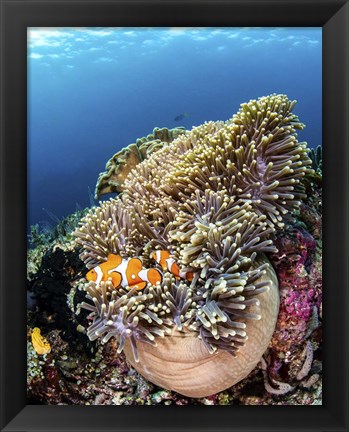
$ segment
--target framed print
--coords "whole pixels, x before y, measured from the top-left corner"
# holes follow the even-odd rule
[[[26,2],[5,0],[2,5],[2,25],[1,277],[1,406],[2,430],[163,430],[348,430],[347,318],[348,172],[348,5],[346,1],[267,2],[231,2],[73,1]]]

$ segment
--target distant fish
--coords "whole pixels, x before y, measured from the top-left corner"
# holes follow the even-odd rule
[[[174,118],[174,121],[178,122],[179,121],[183,120],[185,118],[189,117],[189,114],[185,112],[181,114],[180,114]]]

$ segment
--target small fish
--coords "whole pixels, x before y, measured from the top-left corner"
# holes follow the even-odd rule
[[[174,119],[174,121],[178,122],[179,121],[183,120],[185,118],[189,117],[189,114],[185,112],[184,113],[177,115]]]
[[[41,335],[41,330],[37,327],[35,327],[32,332],[31,336],[32,342],[32,344],[37,354],[41,355],[49,353],[51,351],[51,347],[49,343],[46,338]]]
[[[153,253],[152,252],[151,258],[152,258],[157,262],[158,262],[163,269],[169,271],[178,279],[182,278],[188,280],[188,281],[192,281],[193,277],[193,273],[191,272],[182,272],[177,264],[174,259],[170,257],[170,255],[169,251],[165,250],[158,250]]]
[[[86,279],[94,282],[98,285],[102,281],[106,282],[110,277],[114,288],[122,287],[125,288],[126,286],[133,287],[137,286],[137,290],[144,289],[148,282],[154,285],[158,282],[162,282],[162,275],[157,269],[143,269],[141,260],[138,258],[122,259],[121,255],[109,254],[107,258],[107,261],[91,269],[86,275]]]

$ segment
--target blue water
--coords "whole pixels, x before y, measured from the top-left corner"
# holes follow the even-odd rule
[[[321,83],[322,49],[321,28],[210,28],[203,29],[99,28],[78,29],[64,28],[55,29],[32,28],[28,33],[28,226],[43,221],[53,222],[43,208],[60,218],[74,212],[77,204],[81,207],[90,206],[89,188],[93,193],[99,172],[103,172],[107,160],[121,148],[150,133],[155,126],[172,128],[181,125],[189,129],[208,120],[226,120],[238,110],[241,103],[272,93],[286,93],[289,98],[299,100],[294,111],[307,126],[299,135],[299,139],[306,141],[311,148],[321,144],[321,106],[322,102]],[[184,111],[190,115],[178,123],[173,119]]]

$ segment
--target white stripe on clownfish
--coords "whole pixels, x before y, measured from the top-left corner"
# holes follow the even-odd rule
[[[159,264],[162,258],[162,251],[158,250],[155,253],[155,259]]]
[[[142,269],[139,273],[138,275],[140,279],[142,279],[144,281],[150,282],[148,278],[148,271],[150,270],[146,269]]]
[[[174,258],[171,257],[166,259],[165,260],[168,271],[169,269],[172,273],[173,271],[174,269],[175,271],[175,266],[173,266],[177,264],[176,263],[174,259]]]
[[[112,272],[117,271],[121,276],[122,277],[121,284],[120,284],[123,288],[129,285],[129,281],[127,279],[126,275],[126,271],[128,266],[129,260],[127,260],[123,259],[121,263],[115,268],[109,271],[108,270],[108,274]]]
[[[187,272],[181,271],[173,258],[169,258],[164,261],[166,261],[167,267],[174,275],[178,276],[183,279],[186,279],[189,273],[190,272]]]
[[[98,285],[102,280],[103,276],[103,272],[100,266],[98,266],[93,269],[96,271],[97,275],[96,284]]]

